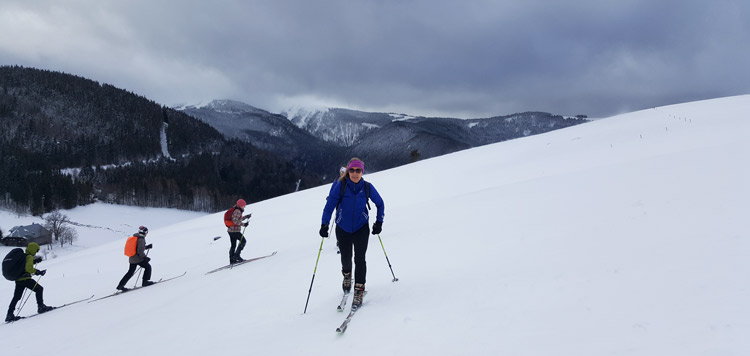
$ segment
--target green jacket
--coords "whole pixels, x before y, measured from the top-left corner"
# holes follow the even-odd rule
[[[39,251],[40,247],[37,243],[32,242],[27,246],[26,251],[25,272],[22,276],[17,279],[17,281],[21,281],[26,280],[31,278],[37,270],[34,267],[34,255]]]

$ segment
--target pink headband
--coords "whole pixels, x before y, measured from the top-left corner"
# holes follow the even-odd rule
[[[363,172],[364,170],[364,164],[362,161],[358,160],[354,160],[350,162],[348,166],[348,169],[353,168],[360,168]]]

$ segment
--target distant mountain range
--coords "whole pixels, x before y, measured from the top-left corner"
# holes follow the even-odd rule
[[[197,118],[210,125],[227,137],[249,142],[256,147],[273,153],[292,163],[300,170],[306,170],[318,175],[324,175],[332,170],[337,170],[336,162],[343,159],[343,152],[338,145],[324,140],[298,127],[282,115],[274,114],[238,101],[226,100],[215,100],[205,105],[176,107],[176,109]]]
[[[201,106],[185,106],[176,108],[209,124],[228,137],[240,138],[290,159],[299,167],[303,166],[315,172],[330,175],[351,156],[362,157],[370,171],[387,169],[422,159],[433,157],[469,148],[550,131],[586,122],[581,118],[563,116],[540,112],[531,112],[487,118],[470,119],[417,117],[404,114],[365,112],[340,108],[314,109],[295,108],[274,114],[241,102],[229,100],[216,100]]]

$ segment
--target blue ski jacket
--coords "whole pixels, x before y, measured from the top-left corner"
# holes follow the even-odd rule
[[[369,222],[369,216],[367,204],[367,198],[365,190],[365,184],[370,184],[370,199],[376,205],[377,209],[376,221],[383,222],[385,206],[383,200],[373,185],[363,179],[356,184],[347,178],[344,182],[337,180],[332,184],[322,216],[322,225],[328,225],[333,211],[338,206],[336,213],[336,224],[345,231],[351,233],[356,232]],[[343,196],[340,195],[341,185],[346,183],[347,187]]]

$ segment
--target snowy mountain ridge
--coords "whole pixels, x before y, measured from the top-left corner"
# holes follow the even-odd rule
[[[203,105],[189,105],[181,107],[180,111],[192,116],[210,125],[226,136],[250,142],[254,146],[271,152],[294,164],[301,171],[305,169],[319,174],[326,169],[337,165],[331,162],[331,158],[342,159],[330,145],[293,124],[283,116],[266,111],[238,101],[230,100],[215,100]]]
[[[175,106],[174,109],[181,111],[189,110],[210,109],[217,112],[231,114],[236,114],[249,113],[256,114],[266,112],[263,110],[239,101],[227,99],[216,99],[209,101],[192,105],[185,105]]]
[[[356,144],[365,135],[374,129],[382,127],[388,123],[407,116],[402,114],[372,113],[339,108],[310,108],[298,107],[281,112],[293,123],[325,141],[346,147],[350,147]]]
[[[288,119],[292,118],[296,118],[299,123],[298,126],[306,126],[308,119],[318,116],[325,115],[331,109],[326,107],[299,106],[294,106],[280,112],[280,114]]]
[[[283,152],[282,156],[293,160],[298,169],[322,174],[322,179],[327,180],[336,171],[331,167],[338,167],[353,155],[368,160],[371,172],[395,167],[412,162],[478,146],[545,132],[586,122],[585,120],[538,112],[529,112],[489,118],[469,119],[413,117],[405,114],[369,112],[338,108],[321,108],[298,106],[276,115],[246,104],[217,99],[215,103],[200,108],[187,106],[184,112],[206,122],[228,136],[247,140],[259,147],[275,152]],[[303,136],[300,131],[304,132],[316,139],[293,139],[291,135]],[[275,136],[282,145],[269,143],[267,136]],[[315,152],[311,158],[299,157],[298,153]]]

